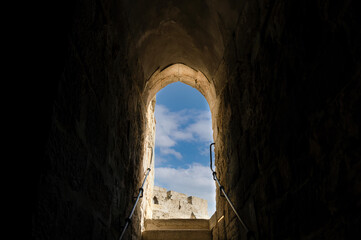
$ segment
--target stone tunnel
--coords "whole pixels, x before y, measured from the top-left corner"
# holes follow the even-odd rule
[[[270,0],[185,1],[76,0],[72,1],[51,1],[41,14],[39,52],[40,56],[36,63],[42,69],[38,76],[41,87],[33,97],[37,102],[32,114],[37,117],[32,174],[32,239],[118,239],[147,168],[152,166],[150,149],[154,146],[154,106],[155,94],[168,84],[179,81],[194,87],[204,95],[211,109],[217,174],[235,207],[254,234],[255,239],[350,239],[361,234],[361,143],[360,139],[361,107],[361,21],[357,1],[306,0],[302,1]],[[219,220],[211,232],[213,239],[247,239],[246,233],[217,187],[215,214]],[[145,195],[135,212],[124,239],[141,239],[145,219],[149,214],[147,189],[152,190],[152,175],[145,190]]]

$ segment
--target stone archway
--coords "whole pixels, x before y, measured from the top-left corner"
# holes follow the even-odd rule
[[[177,63],[169,66],[164,69],[158,70],[155,72],[153,74],[147,82],[143,94],[143,100],[148,109],[157,92],[168,85],[175,82],[179,81],[192,87],[195,88],[204,96],[208,103],[212,114],[212,120],[213,136],[216,140],[217,132],[217,128],[215,127],[217,114],[217,109],[216,92],[214,84],[201,72],[196,70],[181,63]]]
[[[150,162],[151,156],[151,151],[155,146],[155,126],[156,122],[154,117],[155,103],[155,98],[158,91],[170,84],[178,81],[197,89],[205,98],[208,102],[212,117],[213,140],[216,141],[217,131],[216,121],[218,108],[217,109],[216,92],[213,83],[207,79],[205,75],[201,72],[182,64],[178,63],[169,66],[164,69],[155,71],[146,84],[145,89],[142,95],[143,102],[146,107],[146,123],[144,143],[144,149],[143,162],[144,170],[148,168],[154,169],[154,161]],[[141,213],[142,217],[141,221],[142,231],[144,224],[144,218],[152,218],[152,213],[151,209],[154,184],[154,171],[151,171],[146,187],[148,190],[144,200],[141,205]]]

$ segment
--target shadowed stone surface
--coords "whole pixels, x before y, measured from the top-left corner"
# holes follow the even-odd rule
[[[160,230],[179,229],[198,229],[209,230],[209,220],[207,219],[147,219],[145,222],[145,229],[148,230]]]
[[[142,238],[144,240],[168,240],[166,239],[173,240],[210,240],[211,238],[211,232],[208,230],[185,230],[181,229],[183,230],[157,230],[153,231],[153,230],[144,232]]]
[[[144,177],[147,120],[147,105],[143,93],[147,91],[147,82],[152,74],[178,62],[203,73],[214,89],[216,116],[212,116],[213,126],[217,133],[215,140],[217,174],[244,221],[255,233],[257,239],[348,239],[360,235],[361,189],[360,93],[361,89],[361,42],[359,10],[355,1],[266,1],[89,1],[78,0],[73,2],[52,2],[39,23],[41,27],[41,46],[44,50],[37,65],[43,70],[39,75],[42,85],[39,91],[37,104],[39,120],[35,127],[39,141],[35,148],[40,149],[34,159],[34,200],[32,206],[32,236],[36,239],[118,239],[121,226],[132,208],[133,200]],[[245,234],[232,211],[217,190],[217,205],[216,218],[225,217],[214,226],[212,233],[213,239],[245,239]],[[140,239],[141,233],[142,209],[137,209],[124,239]]]
[[[267,2],[245,1],[240,13],[241,18],[234,32],[233,41],[229,45],[222,63],[216,75],[228,80],[219,94],[221,98],[219,110],[218,126],[221,126],[216,143],[217,170],[221,180],[244,220],[260,239],[348,239],[361,233],[357,225],[361,222],[360,215],[355,215],[355,211],[360,211],[360,177],[355,171],[360,171],[360,144],[360,94],[360,58],[356,55],[360,53],[360,33],[356,23],[354,6],[351,2],[334,4],[326,1],[316,4],[309,0],[298,4],[284,1]],[[213,234],[214,239],[235,239],[245,235],[231,210],[222,198],[217,195],[217,219],[224,214],[225,220]]]

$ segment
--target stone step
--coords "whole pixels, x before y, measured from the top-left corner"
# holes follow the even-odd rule
[[[142,235],[142,239],[145,240],[211,240],[211,234],[210,230],[191,229],[186,230],[182,229],[183,230],[152,230],[144,231]]]
[[[186,230],[196,230],[194,229],[203,230],[209,230],[209,220],[207,219],[146,219],[145,222],[145,230],[168,230],[172,229],[181,230],[181,229]]]

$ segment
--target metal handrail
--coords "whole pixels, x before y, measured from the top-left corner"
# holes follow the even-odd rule
[[[218,179],[215,171],[213,170],[212,165],[212,144],[214,147],[215,143],[211,143],[210,146],[210,168],[212,172],[213,178],[215,180],[224,196],[228,202],[234,212],[244,228],[246,230],[248,238],[249,238],[254,235],[253,234],[248,228],[239,215],[236,210],[232,202],[226,193],[224,188],[220,183]]]
[[[128,218],[126,218],[125,222],[125,226],[124,226],[121,234],[119,238],[119,240],[121,240],[123,237],[127,228],[129,225],[134,212],[139,200],[139,199],[143,197],[144,189],[145,188],[143,188],[147,178],[151,170],[151,168],[148,168],[146,172],[145,177],[143,181],[142,185],[139,189],[139,192],[136,200],[134,204],[130,214]],[[152,148],[152,152],[150,164],[152,163],[154,151],[153,152],[153,147],[149,147]]]

